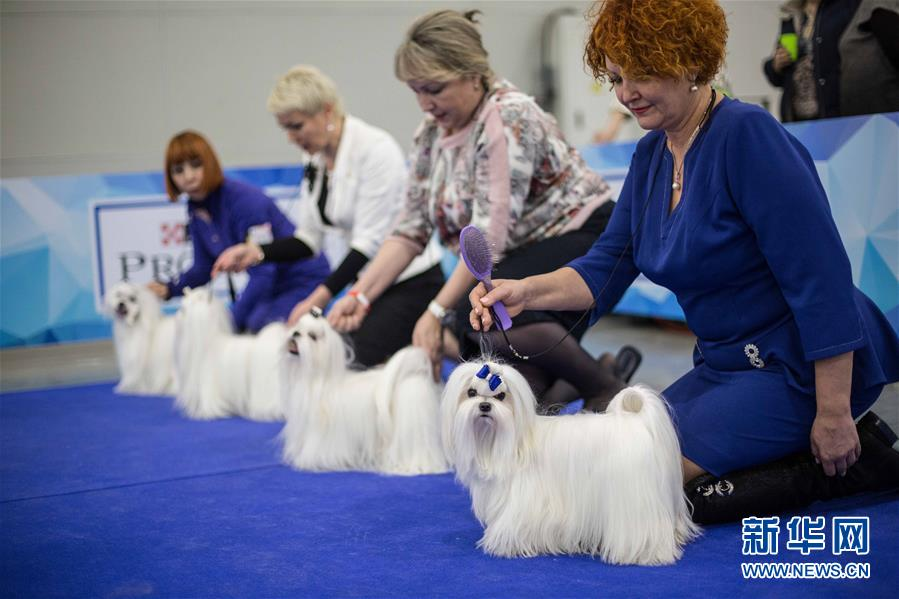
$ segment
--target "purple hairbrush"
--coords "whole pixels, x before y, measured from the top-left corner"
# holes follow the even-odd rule
[[[481,231],[476,226],[468,225],[460,231],[460,251],[462,258],[468,269],[476,279],[483,283],[488,292],[492,290],[491,275],[493,265],[492,254],[486,239]],[[500,329],[507,330],[512,327],[512,321],[504,305],[500,302],[496,302],[492,307],[495,318]]]

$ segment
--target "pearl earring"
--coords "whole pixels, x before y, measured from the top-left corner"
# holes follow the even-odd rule
[[[695,82],[690,86],[689,91],[692,92],[696,92],[698,91],[698,87]]]

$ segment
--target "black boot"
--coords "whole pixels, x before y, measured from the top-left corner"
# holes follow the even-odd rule
[[[752,516],[764,516],[803,508],[816,501],[833,499],[865,492],[887,491],[899,489],[899,452],[892,447],[897,437],[873,412],[869,412],[857,425],[861,448],[859,460],[848,469],[845,476],[827,476],[810,453],[797,453],[773,462],[737,471],[720,478],[707,474],[695,478],[685,485],[686,494],[693,506],[693,520],[701,525],[735,521]]]

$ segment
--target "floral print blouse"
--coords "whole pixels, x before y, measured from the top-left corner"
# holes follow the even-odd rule
[[[435,229],[444,245],[457,253],[460,229],[470,224],[477,226],[486,236],[496,259],[517,248],[578,229],[598,206],[611,199],[612,193],[607,182],[587,167],[579,153],[566,142],[553,116],[543,111],[534,100],[504,80],[495,82],[469,126],[448,136],[428,114],[416,132],[410,159],[410,175],[404,208],[397,221],[392,238],[410,243],[420,250],[424,248]]]

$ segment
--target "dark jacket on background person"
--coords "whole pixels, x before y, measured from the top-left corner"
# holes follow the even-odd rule
[[[817,9],[813,32],[810,40],[819,111],[817,118],[831,118],[840,116],[840,63],[839,40],[858,7],[859,0],[822,0]],[[767,79],[774,86],[783,88],[780,106],[780,115],[782,123],[798,120],[793,113],[793,79],[794,63],[778,73],[773,69],[773,57],[764,62],[763,69]],[[806,19],[802,9],[802,2],[794,0],[785,4],[782,8],[787,15],[792,18],[797,35],[801,32]],[[800,57],[804,55],[804,50],[800,44]]]
[[[854,16],[842,36],[839,47],[842,62],[841,85],[841,116],[847,116],[893,112],[899,111],[899,0],[862,0]]]

